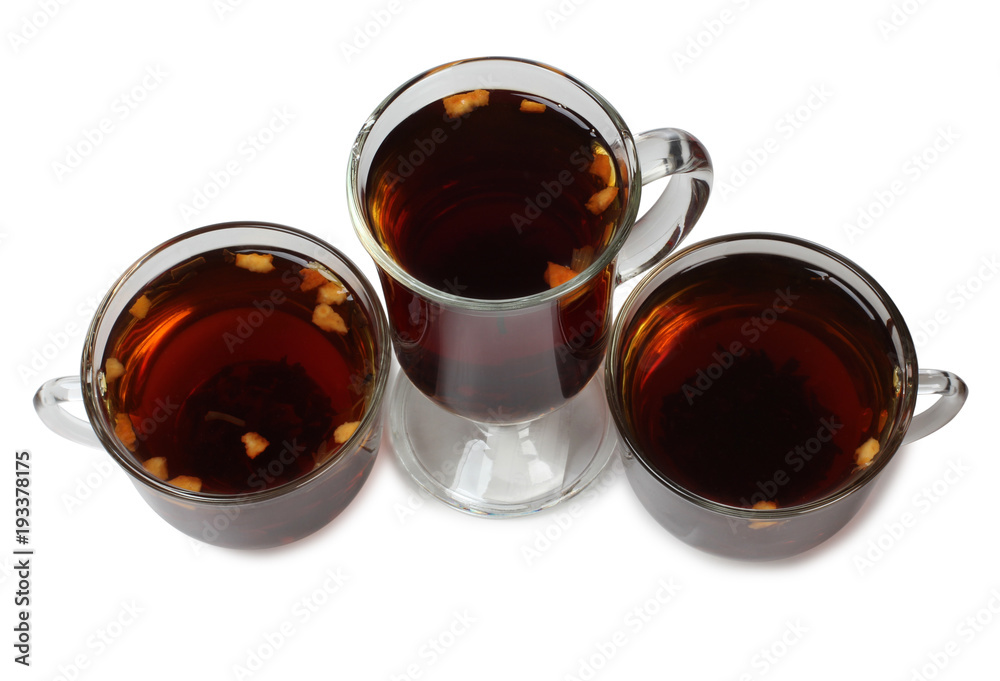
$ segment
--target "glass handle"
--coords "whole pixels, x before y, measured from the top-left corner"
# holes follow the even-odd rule
[[[619,255],[618,284],[641,273],[664,258],[687,234],[701,215],[708,200],[713,180],[713,170],[708,152],[696,138],[683,130],[663,127],[637,135],[635,140],[643,186],[662,177],[671,176],[666,188],[650,209],[636,221]]]
[[[39,417],[48,428],[60,436],[77,443],[100,448],[101,444],[90,423],[71,414],[63,407],[63,403],[83,400],[80,377],[62,377],[47,381],[39,388],[34,397],[33,404]]]
[[[968,388],[962,379],[950,372],[931,369],[920,369],[917,390],[918,395],[939,395],[940,399],[927,409],[913,417],[903,440],[903,445],[912,443],[936,431],[945,425],[959,413],[968,396]]]

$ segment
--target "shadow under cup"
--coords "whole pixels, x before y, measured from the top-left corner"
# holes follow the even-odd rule
[[[708,552],[741,559],[768,560],[799,554],[830,538],[857,513],[898,448],[939,429],[958,413],[968,393],[964,383],[952,373],[918,369],[915,348],[902,316],[883,289],[857,265],[816,244],[783,235],[744,234],[707,240],[674,255],[648,274],[626,301],[613,330],[606,370],[606,395],[622,441],[625,471],[637,497],[658,522],[683,541]],[[925,412],[914,415],[917,393],[942,396]]]
[[[80,377],[56,378],[42,386],[35,398],[36,411],[50,429],[76,442],[105,448],[126,473],[152,509],[178,530],[206,543],[233,548],[265,548],[289,543],[318,530],[340,513],[357,494],[373,467],[381,436],[381,406],[391,362],[387,325],[375,292],[349,259],[330,245],[299,230],[268,223],[228,223],[192,230],[153,249],[124,273],[99,306],[85,340]],[[247,479],[246,491],[228,493],[197,491],[170,484],[149,472],[116,432],[116,420],[103,360],[121,332],[119,319],[126,318],[136,297],[150,291],[154,312],[162,296],[173,296],[173,288],[193,273],[192,283],[212,281],[219,269],[191,272],[190,267],[226,249],[272,253],[287,259],[266,284],[251,284],[271,289],[280,274],[281,295],[261,293],[233,289],[240,303],[218,303],[209,317],[189,316],[196,321],[188,323],[183,312],[156,322],[156,332],[165,334],[150,362],[167,361],[169,370],[183,373],[186,367],[176,364],[178,343],[201,342],[199,355],[230,356],[237,367],[270,367],[277,363],[268,358],[276,352],[289,354],[279,363],[305,375],[292,385],[304,386],[324,376],[351,370],[351,399],[364,400],[356,430],[341,444],[335,445],[334,423],[316,423],[308,439],[317,441],[315,453],[288,442],[266,445],[282,447],[277,461],[285,467],[280,471],[270,471],[276,457],[253,455],[268,465],[260,476],[273,475],[271,487]],[[326,269],[348,289],[342,312],[348,318],[353,360],[342,369],[325,370],[349,361],[308,322],[314,292],[298,279],[299,266]],[[257,378],[274,374],[249,374],[246,385],[235,393],[225,387],[219,396],[254,390],[266,413],[278,408],[272,403],[281,383],[259,383]],[[148,431],[144,421],[136,426],[140,439],[176,432],[192,394],[176,400],[181,405]],[[218,319],[230,333],[195,341],[188,330]],[[82,398],[90,421],[83,421],[69,414],[61,403]],[[281,337],[294,331],[311,334],[299,345],[281,346]],[[282,306],[311,305],[300,314]],[[154,371],[125,361],[130,371]],[[242,327],[229,323],[234,314],[240,320],[250,320]],[[250,282],[261,276],[244,272],[242,280]],[[303,471],[282,483],[288,470]],[[361,368],[368,378],[353,381]],[[308,454],[311,469],[299,466]],[[215,445],[207,444],[203,453],[213,453]],[[294,412],[288,419],[307,418]],[[326,399],[310,393],[308,400]]]

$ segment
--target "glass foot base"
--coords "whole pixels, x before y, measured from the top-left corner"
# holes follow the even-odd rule
[[[419,392],[400,370],[396,375],[388,405],[387,434],[398,459],[406,470],[428,493],[458,510],[472,514],[499,517],[524,515],[549,507],[578,493],[598,475],[612,456],[617,443],[617,436],[605,399],[602,371],[580,393],[556,411],[530,422],[517,424],[496,424],[475,422],[446,411]]]

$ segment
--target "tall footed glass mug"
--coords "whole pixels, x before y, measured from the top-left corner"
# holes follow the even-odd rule
[[[349,160],[348,202],[357,235],[377,265],[386,300],[394,349],[401,368],[390,398],[387,430],[392,448],[407,471],[428,493],[462,511],[489,516],[521,515],[550,506],[580,491],[599,473],[614,451],[616,438],[598,374],[609,338],[612,294],[616,286],[658,263],[683,239],[704,210],[713,180],[710,158],[700,141],[680,129],[662,128],[633,136],[615,109],[589,86],[550,66],[516,58],[478,58],[443,65],[414,77],[386,98],[362,126]],[[637,218],[642,185],[670,175],[663,193],[641,218]]]

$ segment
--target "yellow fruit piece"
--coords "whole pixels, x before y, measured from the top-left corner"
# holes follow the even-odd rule
[[[604,189],[592,195],[584,206],[593,214],[598,215],[604,212],[617,196],[618,188],[612,186]]]
[[[874,460],[880,449],[879,441],[874,438],[869,438],[866,442],[856,449],[855,456],[855,461],[858,467],[864,468],[869,466]]]
[[[146,460],[142,465],[150,474],[162,480],[166,480],[168,476],[167,461],[165,457],[153,457]]]
[[[131,451],[134,451],[137,438],[129,415],[124,413],[120,413],[115,416],[115,434],[126,448]]]
[[[202,481],[199,477],[182,475],[174,478],[168,481],[170,484],[180,488],[195,492],[200,492],[202,487]]]
[[[267,439],[255,432],[247,432],[240,438],[245,447],[247,456],[251,459],[255,459],[260,454],[268,447],[270,443]]]
[[[345,334],[349,331],[343,318],[328,305],[321,303],[315,307],[311,321],[324,331],[334,331],[341,334]]]
[[[241,253],[236,255],[235,263],[237,267],[256,273],[267,273],[273,271],[275,268],[272,262],[274,257],[270,254],[245,254]]]
[[[110,357],[106,360],[105,367],[105,379],[107,383],[111,383],[124,374],[125,370],[124,365],[116,358]]]
[[[607,186],[611,184],[612,172],[612,164],[609,156],[602,154],[597,154],[589,168],[589,172],[595,175],[601,179],[603,184]]]
[[[546,105],[539,102],[526,99],[522,99],[519,109],[521,112],[534,113],[540,113],[546,110]]]
[[[773,510],[777,509],[777,504],[773,501],[758,501],[753,505],[753,509],[758,510]],[[749,523],[748,528],[751,529],[762,529],[776,524],[776,521],[756,521]]]
[[[151,306],[151,301],[144,293],[133,305],[129,310],[129,313],[134,317],[138,319],[143,319],[146,317]]]
[[[319,288],[317,295],[317,303],[330,305],[337,304],[342,304],[347,298],[348,292],[346,288],[338,282],[328,282]]]
[[[300,288],[303,291],[308,291],[323,285],[329,281],[322,273],[315,269],[311,268],[302,268],[299,273],[302,277],[302,282]]]
[[[482,89],[478,89],[473,91],[450,96],[443,99],[446,113],[450,118],[457,118],[472,111],[477,108],[488,105],[489,97],[489,91]]]
[[[360,424],[360,421],[354,421],[342,424],[335,429],[334,436],[335,443],[341,444],[347,441],[354,433]]]

